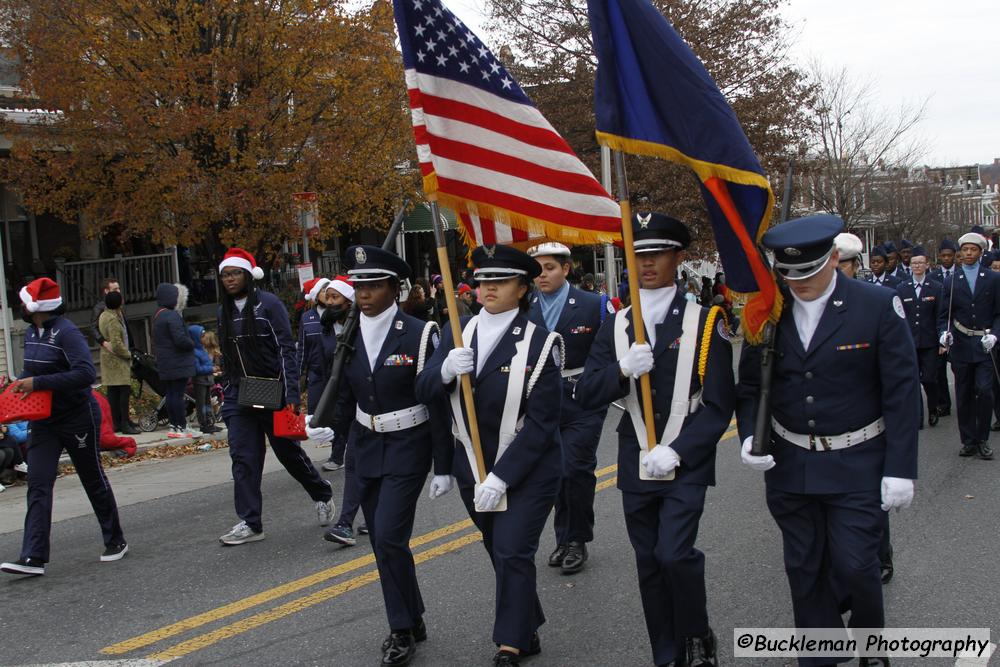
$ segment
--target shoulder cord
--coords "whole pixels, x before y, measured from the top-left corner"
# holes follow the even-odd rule
[[[558,343],[560,350],[560,356],[559,369],[560,373],[564,368],[565,362],[565,346],[564,341],[561,335],[552,331],[547,337],[529,381],[525,398],[529,397],[536,383],[540,376],[552,347],[554,344]]]
[[[722,308],[718,306],[712,306],[708,313],[703,331],[698,361],[698,368],[699,382],[704,385],[704,378],[706,370],[711,340],[714,326],[719,315],[722,314],[725,321],[725,314]]]
[[[425,325],[422,332],[420,342],[420,346],[418,354],[417,367],[416,372],[419,373],[423,370],[426,360],[426,354],[427,344],[432,333],[440,331],[439,325],[433,321],[428,321]]]

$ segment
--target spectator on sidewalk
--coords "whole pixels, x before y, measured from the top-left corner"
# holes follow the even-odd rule
[[[127,329],[122,310],[123,298],[120,292],[112,291],[105,295],[105,310],[100,314],[98,329],[103,341],[100,352],[101,380],[106,389],[108,402],[110,403],[111,427],[113,431],[131,435],[140,431],[133,427],[130,420],[129,401],[131,390],[131,356]]]
[[[457,292],[458,292],[457,306],[459,317],[470,317],[474,314],[471,308],[474,296],[473,289],[464,282],[459,284]]]
[[[405,313],[425,322],[430,320],[435,309],[434,299],[428,299],[422,285],[419,282],[414,284],[401,308]]]
[[[206,330],[202,335],[201,339],[203,347],[213,363],[213,375],[217,376],[221,374],[222,353],[217,334],[211,330]]]
[[[156,358],[157,372],[166,389],[166,406],[169,424],[168,438],[190,438],[195,436],[187,428],[186,406],[184,397],[187,381],[195,375],[194,344],[184,324],[182,313],[187,301],[187,287],[178,284],[162,283],[156,289],[156,300],[159,308],[154,315],[152,324],[154,354]]]
[[[190,324],[187,329],[194,344],[195,366],[195,373],[192,379],[193,390],[200,430],[204,434],[211,434],[222,430],[214,425],[215,419],[210,400],[210,392],[214,382],[214,366],[213,361],[203,345],[203,337],[206,332],[204,327],[199,324]]]
[[[21,377],[9,387],[13,393],[27,395],[37,390],[52,390],[51,416],[32,422],[31,447],[27,450],[30,475],[28,479],[27,506],[21,552],[18,560],[0,564],[0,570],[10,573],[36,576],[43,575],[49,558],[53,492],[60,456],[66,449],[100,524],[105,548],[99,560],[106,562],[119,560],[126,555],[128,548],[120,523],[117,506],[110,484],[102,469],[98,449],[99,428],[101,414],[90,387],[96,379],[96,372],[85,337],[70,319],[62,316],[65,311],[58,284],[47,278],[39,278],[22,288],[19,295],[23,305],[23,318],[30,322],[24,337],[24,367]]]
[[[100,450],[113,452],[116,456],[133,457],[137,450],[137,444],[134,438],[116,435],[111,423],[112,406],[106,397],[95,389],[92,393],[101,411],[101,421],[99,441]]]
[[[105,298],[108,293],[113,292],[121,292],[119,283],[117,278],[109,276],[103,279],[101,285],[101,294],[98,300],[93,307],[89,324],[89,330],[93,343],[107,350],[105,345],[106,341],[99,331],[99,318],[106,308]]]
[[[0,491],[2,491],[5,485],[11,485],[16,478],[17,472],[15,466],[23,463],[22,451],[20,446],[10,434],[6,424],[0,426]]]

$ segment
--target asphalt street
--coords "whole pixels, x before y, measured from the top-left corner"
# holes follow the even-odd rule
[[[176,665],[378,665],[380,644],[387,630],[377,574],[366,537],[350,549],[323,542],[310,498],[272,459],[264,479],[266,540],[238,547],[222,547],[216,538],[235,523],[227,451],[215,452],[111,470],[110,479],[119,496],[130,555],[118,563],[98,563],[102,547],[98,527],[74,476],[58,480],[51,561],[43,578],[0,577],[0,664]],[[1000,614],[997,572],[1000,462],[959,458],[956,416],[921,432],[920,473],[914,506],[891,517],[897,576],[885,589],[888,627],[996,627]],[[567,577],[544,565],[555,539],[547,528],[538,555],[538,586],[548,621],[541,629],[542,654],[524,662],[533,667],[651,665],[651,659],[639,601],[632,550],[626,535],[615,477],[615,424],[621,413],[612,408],[600,443],[596,536],[585,572]],[[698,544],[706,554],[710,618],[720,641],[720,663],[783,666],[792,659],[732,659],[734,627],[789,627],[793,625],[778,532],[764,505],[762,476],[740,465],[735,430],[719,444],[718,485],[709,491]],[[420,646],[415,665],[490,665],[492,656],[493,576],[478,535],[455,492],[436,500],[420,499],[413,536],[430,638]],[[0,559],[18,558],[24,487],[0,495]],[[893,664],[955,664],[954,659],[893,660]],[[344,473],[328,473],[339,505]],[[316,461],[329,451],[309,446]]]

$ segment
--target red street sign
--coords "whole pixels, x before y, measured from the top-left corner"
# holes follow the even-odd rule
[[[298,192],[292,194],[293,201],[317,201],[318,197],[317,192]]]

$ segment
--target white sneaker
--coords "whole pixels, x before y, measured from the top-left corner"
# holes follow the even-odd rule
[[[336,507],[334,502],[332,499],[326,502],[320,501],[316,501],[315,504],[320,526],[328,526],[332,521],[336,512]]]
[[[28,466],[25,462],[21,463],[17,464],[12,468],[17,472],[27,474],[28,470]]]
[[[338,463],[328,460],[322,464],[322,469],[325,471],[329,471],[331,472],[340,470],[344,468],[344,463]]]
[[[218,538],[223,544],[233,546],[255,541],[263,540],[266,535],[262,532],[255,532],[247,525],[244,520],[237,524],[227,533]]]
[[[0,484],[0,493],[4,492],[6,489],[6,487],[2,484]]]

